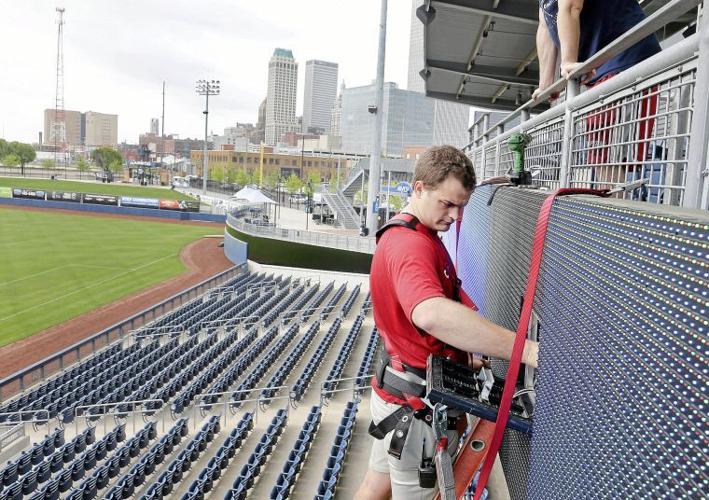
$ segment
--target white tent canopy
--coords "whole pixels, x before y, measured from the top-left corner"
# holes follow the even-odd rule
[[[236,200],[245,200],[251,203],[277,204],[277,202],[271,199],[265,195],[258,189],[247,186],[234,194],[232,198]]]

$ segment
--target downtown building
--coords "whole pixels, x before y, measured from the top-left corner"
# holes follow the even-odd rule
[[[435,99],[430,99],[433,103],[434,108],[433,121],[433,144],[448,144],[461,148],[469,143],[468,126],[469,128],[470,105]],[[422,0],[412,0],[409,56],[407,89],[413,91],[425,94],[425,82],[418,73],[425,65],[423,51],[424,45],[423,41],[424,25],[416,18],[416,9],[422,4]]]
[[[90,111],[83,113],[76,111],[65,110],[64,115],[66,146],[70,148],[83,147],[89,148],[106,146],[115,148],[118,143],[118,115],[101,113]],[[44,137],[46,146],[54,146],[55,109],[44,109]],[[61,145],[61,140],[57,137],[57,144]]]
[[[319,60],[306,61],[304,99],[302,125],[302,132],[306,134],[315,134],[326,135],[330,134],[331,122],[331,112],[337,96],[338,64]]]
[[[383,156],[403,156],[406,149],[412,147],[427,147],[433,145],[434,133],[434,101],[419,93],[401,89],[393,82],[385,82],[383,91],[383,121],[381,143]],[[368,108],[376,103],[376,84],[343,89],[341,96],[340,124],[341,150],[346,153],[363,154],[370,154],[374,135],[376,115],[369,112]]]
[[[265,142],[269,145],[276,145],[285,133],[298,131],[298,126],[296,118],[296,106],[298,65],[294,59],[292,51],[286,49],[276,48],[269,62],[268,81],[265,120]]]

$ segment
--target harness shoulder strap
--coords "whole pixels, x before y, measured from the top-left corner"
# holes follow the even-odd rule
[[[385,232],[393,227],[405,227],[412,230],[416,231],[417,227],[420,223],[417,217],[411,214],[407,213],[401,213],[391,219],[383,226],[376,232],[376,241],[378,242],[381,237]]]

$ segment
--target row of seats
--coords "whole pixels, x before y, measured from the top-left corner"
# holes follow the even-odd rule
[[[293,387],[291,392],[295,395],[295,399],[299,402],[307,390],[312,379],[317,371],[332,343],[341,325],[342,321],[340,318],[336,318],[322,339],[320,343],[303,370]]]
[[[2,488],[0,488],[0,499],[8,499],[13,500],[25,494],[30,494],[42,483],[48,481],[53,473],[57,473],[63,469],[65,465],[75,460],[76,454],[84,452],[88,446],[95,442],[95,433],[92,427],[79,434],[69,443],[63,443],[56,448],[56,444],[60,439],[55,439],[55,451],[48,456],[33,460],[33,455],[25,450],[14,460],[9,461],[0,472],[2,479]],[[60,438],[63,442],[63,433]],[[82,468],[84,459],[82,455]],[[124,430],[122,436],[125,437]],[[73,468],[73,463],[69,470]]]
[[[288,311],[283,314],[281,318],[283,324],[288,324],[301,313],[301,311],[319,290],[319,284],[306,288],[304,292],[293,304]]]
[[[376,354],[378,342],[378,331],[376,327],[374,327],[370,336],[359,368],[357,373],[356,384],[358,386],[364,386],[368,384],[369,380],[367,377],[370,373],[372,363]]]
[[[214,372],[223,370],[239,353],[238,348],[241,343],[238,339],[238,332],[232,331],[221,340],[217,341],[217,334],[207,335],[216,342],[208,349],[191,360],[183,360],[184,364],[171,367],[175,373],[152,395],[152,399],[159,399],[166,403],[179,391],[189,384],[196,377],[201,374],[207,379],[206,386],[215,375]],[[195,394],[200,390],[193,387],[191,391]]]
[[[250,329],[246,334],[220,356],[219,358],[209,365],[208,369],[193,382],[180,392],[171,405],[172,412],[176,414],[182,413],[185,407],[191,403],[195,396],[206,389],[219,374],[232,364],[249,346],[257,337],[257,333],[255,329]],[[237,333],[233,332],[230,336]]]
[[[149,384],[169,367],[173,366],[181,360],[186,354],[191,352],[195,349],[203,349],[214,340],[208,339],[200,345],[198,337],[188,339],[185,343],[179,344],[178,339],[172,339],[149,356],[140,360],[123,373],[118,375],[115,379],[88,394],[74,406],[93,404],[105,404],[148,399],[149,395],[147,389]],[[101,414],[108,412],[110,407],[93,407],[88,411],[93,419],[99,418]],[[120,416],[125,416],[124,412],[132,410],[132,405],[127,403],[115,407],[116,413]],[[64,422],[68,422],[67,418],[73,418],[73,407],[70,415],[64,415]]]
[[[352,291],[346,300],[342,307],[341,311],[341,315],[344,319],[348,315],[358,296],[359,296],[361,285],[358,284]]]
[[[294,445],[273,488],[270,495],[270,499],[275,500],[284,500],[288,497],[294,485],[302,466],[305,461],[312,442],[319,427],[321,419],[321,406],[313,406],[310,411]]]
[[[227,388],[233,384],[250,366],[270,344],[277,336],[278,332],[277,326],[273,326],[267,330],[265,334],[242,355],[237,362],[224,373],[210,388],[208,392],[211,394],[225,392]],[[202,402],[206,404],[214,404],[219,400],[219,396],[204,396]],[[250,332],[256,335],[256,327],[253,327]]]
[[[12,413],[27,410],[33,410],[46,409],[62,397],[70,393],[89,380],[93,380],[101,376],[107,377],[106,371],[117,364],[122,362],[128,357],[135,354],[141,346],[135,345],[123,350],[120,344],[116,344],[85,360],[80,365],[66,371],[44,383],[27,393],[21,395],[17,398],[0,407],[0,413]],[[11,421],[18,421],[22,418],[18,415],[0,415],[0,422]],[[32,413],[22,414],[23,420],[29,420],[33,417]],[[46,419],[46,413],[42,412],[37,417]],[[50,417],[55,417],[56,413]]]
[[[157,436],[157,428],[155,422],[151,422],[129,439],[119,448],[99,467],[95,468],[99,461],[106,457],[108,451],[103,449],[101,454],[90,455],[92,450],[88,450],[60,474],[59,493],[63,493],[69,490],[74,482],[84,477],[86,472],[93,470],[92,474],[81,483],[78,487],[71,490],[66,498],[92,500],[96,495],[98,490],[103,489],[114,476],[118,475],[121,467],[125,467],[133,457],[138,456],[141,450],[147,446],[149,441]],[[38,493],[36,500],[47,500],[47,496],[54,490],[50,487],[48,491]]]
[[[319,291],[311,302],[306,309],[302,312],[301,317],[301,321],[304,322],[308,321],[312,315],[334,288],[334,283],[330,282],[327,286]]]
[[[320,327],[320,322],[316,321],[308,328],[307,332],[303,335],[298,343],[288,355],[285,361],[283,361],[266,384],[267,388],[262,389],[261,394],[261,398],[272,398],[278,391],[272,387],[280,386],[290,374],[308,347],[312,342]]]
[[[326,320],[339,302],[344,294],[346,290],[346,284],[342,284],[335,292],[323,309],[322,316],[322,320]]]
[[[333,443],[327,462],[327,464],[317,491],[316,499],[333,499],[335,492],[354,429],[358,407],[358,402],[354,401],[349,401],[346,406]]]
[[[29,461],[32,466],[41,464],[47,456],[48,457],[54,453],[55,449],[65,444],[65,437],[64,429],[58,428],[51,433],[47,435],[39,442],[32,445],[29,452],[20,454],[20,458],[24,460],[10,460],[4,468],[0,469],[0,491],[5,487],[13,483],[17,478],[21,464],[23,468],[22,474],[27,473],[26,464],[27,464],[26,455],[29,454]]]
[[[260,473],[262,468],[266,463],[278,441],[287,423],[288,417],[288,412],[284,409],[280,409],[273,418],[269,426],[251,454],[247,462],[242,468],[239,474],[232,485],[232,489],[225,495],[225,500],[244,500],[247,496],[249,490],[254,484]]]
[[[273,292],[265,293],[256,300],[253,300],[244,311],[242,311],[240,315],[242,319],[247,317],[256,318],[260,318],[273,309],[278,307],[281,302],[288,303],[287,297],[291,291],[287,288],[277,291],[273,296]]]
[[[239,449],[253,427],[253,413],[247,412],[225,440],[219,448],[215,456],[210,459],[208,463],[200,472],[198,476],[189,487],[188,492],[183,495],[182,500],[199,500],[203,499],[205,494],[209,492],[220,477],[222,470],[226,468],[238,449]]]
[[[342,347],[322,387],[327,391],[331,391],[337,388],[338,384],[335,380],[340,378],[357,340],[363,323],[363,317],[360,313],[355,319]]]
[[[281,301],[277,306],[268,311],[261,317],[261,321],[265,329],[271,326],[286,308],[299,299],[299,298],[305,290],[305,288],[302,284],[290,291],[286,299]]]
[[[83,384],[72,391],[63,395],[56,403],[57,414],[62,422],[68,423],[73,421],[76,408],[90,404],[96,404],[117,386],[128,382],[138,384],[138,380],[134,381],[137,373],[163,356],[178,345],[177,339],[162,346],[155,342],[151,342],[145,347],[119,362],[95,377],[85,380]]]
[[[153,500],[160,499],[170,494],[176,484],[182,480],[184,473],[188,471],[191,467],[192,463],[196,461],[208,445],[221,430],[220,419],[220,415],[214,415],[209,418],[195,435],[170,463],[165,471],[160,474],[154,483],[147,488],[145,493],[141,498],[144,500]]]
[[[242,382],[232,394],[230,406],[233,408],[239,408],[242,401],[248,398],[250,394],[250,390],[254,388],[272,366],[278,357],[283,353],[294,338],[298,330],[298,325],[293,323],[278,340],[271,350],[269,350],[252,371]]]

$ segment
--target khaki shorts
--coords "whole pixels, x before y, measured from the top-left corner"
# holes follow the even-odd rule
[[[393,500],[403,499],[410,500],[427,500],[432,499],[438,491],[437,488],[424,489],[419,486],[418,471],[424,447],[427,457],[433,457],[435,448],[435,441],[433,430],[424,422],[418,419],[413,419],[402,452],[400,461],[388,454],[388,451],[393,430],[381,440],[374,439],[370,457],[369,467],[373,470],[390,476]],[[399,405],[387,403],[372,390],[370,405],[372,420],[378,423],[399,408]],[[454,455],[458,447],[458,432],[452,429],[448,432],[449,444],[449,454]]]

